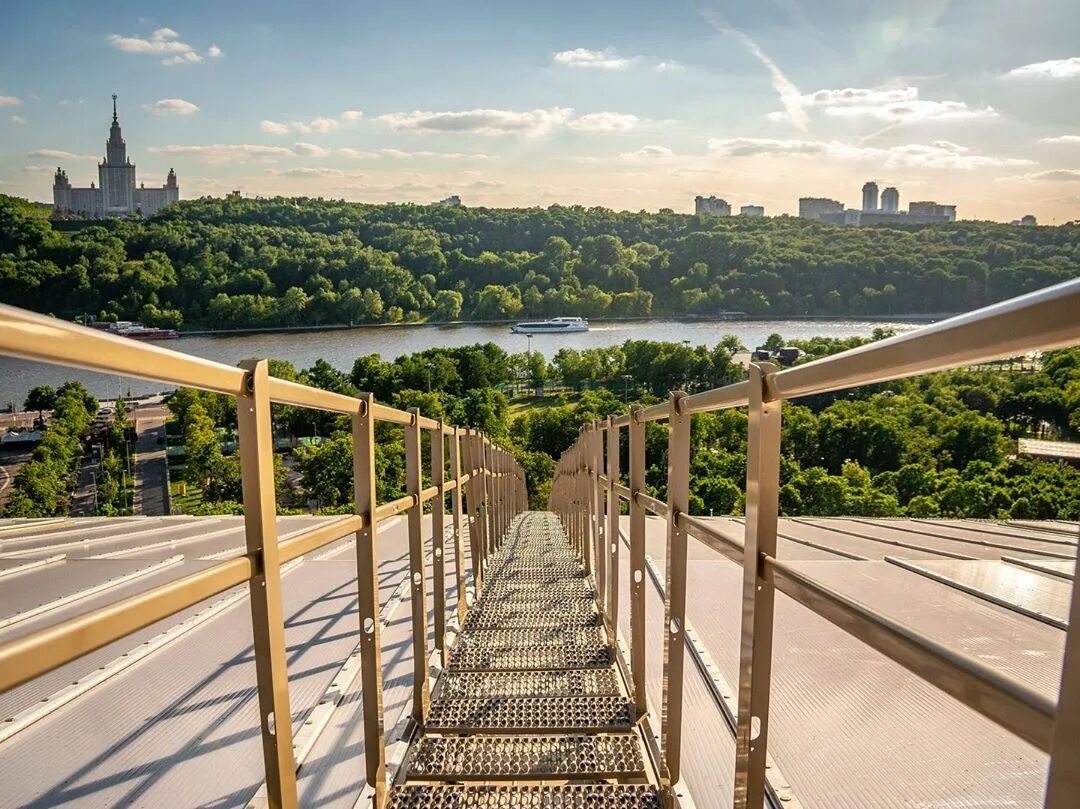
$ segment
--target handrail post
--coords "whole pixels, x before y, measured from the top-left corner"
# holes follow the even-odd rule
[[[408,411],[413,417],[411,423],[405,426],[406,474],[406,491],[414,500],[407,512],[413,639],[413,688],[412,717],[420,728],[425,727],[429,706],[429,697],[427,677],[428,666],[426,641],[427,631],[426,608],[425,552],[422,534],[422,504],[419,497],[422,490],[421,463],[420,410],[414,407]]]
[[[605,519],[605,500],[601,486],[600,478],[604,471],[603,435],[600,423],[595,422],[591,436],[593,474],[591,480],[591,494],[594,504],[595,532],[594,543],[595,563],[598,592],[598,605],[603,611],[606,599],[606,571],[607,556],[605,545],[606,524]]]
[[[366,782],[374,791],[374,808],[379,809],[385,804],[387,784],[384,731],[380,609],[377,542],[377,524],[374,519],[377,502],[375,456],[375,419],[372,415],[374,397],[369,393],[360,394],[362,406],[352,420],[354,450],[353,455],[355,512],[364,517],[364,523],[356,536],[356,547],[360,634],[361,674],[361,693],[364,728],[364,750],[366,769]]]
[[[620,499],[615,487],[620,475],[620,429],[612,424],[612,419],[609,415],[607,433],[608,507],[607,548],[609,555],[607,584],[608,592],[608,615],[613,634],[617,634],[618,628],[619,596],[619,579],[620,567],[619,542]]]
[[[667,484],[668,498],[664,640],[664,667],[661,727],[661,750],[669,787],[677,784],[680,778],[684,654],[687,562],[687,532],[678,525],[678,516],[688,513],[691,415],[680,412],[680,401],[685,398],[684,392],[673,392],[670,398]]]
[[[245,392],[237,397],[239,451],[241,463],[246,550],[257,558],[256,572],[249,581],[249,586],[260,717],[260,723],[268,802],[273,809],[293,809],[298,803],[293,744],[276,515],[268,362],[251,360],[241,364],[245,372]]]
[[[645,559],[645,508],[636,497],[636,493],[645,489],[645,424],[639,420],[641,406],[635,406],[630,410],[629,439],[630,537],[631,664],[635,705],[638,717],[647,713],[646,682],[645,611],[646,606]]]
[[[1055,718],[1047,790],[1044,809],[1070,809],[1075,803],[1080,790],[1080,636],[1080,586],[1074,586],[1071,599],[1069,630],[1066,637],[1060,689]],[[1080,557],[1076,564],[1076,576],[1080,576]]]
[[[451,494],[453,530],[453,543],[455,558],[455,570],[457,585],[457,611],[459,625],[463,625],[467,609],[465,595],[466,581],[462,533],[463,489],[460,437],[459,428],[454,426],[449,437],[451,474],[456,484]]]
[[[444,536],[445,528],[445,437],[441,418],[435,429],[430,432],[430,458],[432,483],[438,490],[432,502],[432,512],[431,516],[433,556],[432,567],[433,578],[434,630],[435,647],[441,665],[446,666],[446,646],[445,642],[446,622],[445,564],[444,556],[445,544]]]
[[[763,576],[762,558],[776,555],[781,427],[781,400],[765,401],[766,376],[776,370],[774,365],[752,363],[749,370],[750,381],[742,607],[734,801],[734,809],[757,809],[763,805],[767,787],[766,772],[773,630],[774,588],[770,578]]]

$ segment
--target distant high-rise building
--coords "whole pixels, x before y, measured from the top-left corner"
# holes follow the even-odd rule
[[[870,181],[865,183],[862,189],[862,211],[874,211],[878,210],[878,199],[879,191],[877,183]]]
[[[98,165],[99,182],[96,186],[92,182],[89,188],[72,186],[65,171],[59,166],[54,175],[54,209],[59,212],[68,212],[91,218],[123,216],[135,213],[150,215],[164,207],[179,200],[179,190],[175,172],[170,168],[166,183],[157,188],[136,187],[136,166],[127,159],[126,146],[118,120],[116,106],[117,95],[113,95],[113,116],[104,160]]]
[[[827,198],[816,198],[804,197],[799,199],[799,210],[798,214],[800,218],[819,220],[826,214],[842,213],[845,209],[839,201]]]
[[[887,213],[895,213],[899,212],[899,191],[894,187],[888,187],[881,193],[881,210]]]
[[[764,217],[765,213],[764,207],[759,205],[745,205],[740,207],[740,215],[750,217]]]
[[[909,208],[909,215],[917,222],[951,222],[956,220],[956,205],[941,205],[933,201],[919,201],[910,203]]]
[[[459,207],[463,205],[459,195],[454,194],[447,197],[434,203],[436,205],[452,207]]]
[[[1037,220],[1035,216],[1030,214],[1026,214],[1019,221],[1020,226],[1032,226],[1032,227],[1037,225]]]
[[[731,207],[728,202],[715,196],[704,197],[699,195],[695,199],[695,213],[700,215],[704,214],[721,217],[727,217],[731,215]]]

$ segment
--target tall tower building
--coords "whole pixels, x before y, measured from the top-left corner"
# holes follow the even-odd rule
[[[899,191],[894,187],[888,187],[881,193],[881,207],[884,212],[889,213],[899,213]]]
[[[98,165],[99,175],[99,186],[102,193],[104,215],[121,215],[135,210],[135,166],[127,160],[125,143],[118,120],[116,104],[117,96],[113,94],[113,115],[109,137],[106,143],[106,159]]]
[[[865,183],[862,189],[862,211],[874,211],[878,210],[878,201],[879,189],[877,183],[870,181]]]
[[[87,187],[73,187],[63,169],[58,167],[53,181],[54,211],[89,218],[123,216],[139,213],[147,217],[166,206],[179,200],[179,187],[175,173],[171,168],[165,183],[158,187],[146,188],[145,184],[136,188],[136,166],[128,159],[117,112],[117,97],[114,93],[112,120],[103,161],[98,164],[98,182]]]

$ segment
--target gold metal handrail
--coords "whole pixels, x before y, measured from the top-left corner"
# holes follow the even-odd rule
[[[904,334],[782,371],[767,363],[751,363],[748,380],[691,395],[673,393],[669,400],[584,426],[576,443],[562,455],[556,467],[549,505],[561,518],[587,569],[595,568],[603,605],[617,589],[617,513],[624,498],[630,509],[631,670],[638,704],[644,706],[644,545],[646,510],[666,518],[668,534],[667,583],[665,592],[664,685],[661,714],[662,762],[670,787],[680,780],[687,536],[700,537],[724,556],[742,564],[744,571],[734,807],[760,807],[769,789],[766,770],[775,588],[1051,756],[1045,809],[1067,809],[1080,788],[1080,628],[1080,588],[1074,587],[1059,700],[1055,701],[846,597],[776,558],[782,400],[846,389],[1080,343],[1080,280],[1073,280]],[[738,407],[749,408],[746,519],[741,543],[688,513],[689,425],[691,415]],[[667,504],[644,493],[644,423],[668,420]],[[630,435],[629,487],[619,483],[619,431],[626,426]]]
[[[418,716],[424,717],[427,694],[426,574],[422,530],[423,502],[433,501],[433,595],[436,612],[435,649],[445,657],[445,591],[443,529],[446,496],[450,495],[457,584],[463,594],[466,580],[463,534],[467,527],[470,540],[469,562],[479,585],[487,556],[495,550],[514,516],[527,508],[524,472],[510,453],[476,430],[453,427],[422,415],[419,410],[403,411],[376,402],[369,393],[353,397],[271,377],[265,359],[232,367],[0,304],[0,354],[76,368],[157,381],[231,396],[236,399],[247,552],[182,578],[0,645],[0,693],[247,581],[249,586],[268,805],[295,809],[297,794],[281,600],[281,565],[352,534],[356,539],[365,768],[375,807],[384,806],[387,790],[386,749],[384,736],[380,610],[376,536],[379,522],[401,513],[407,514],[413,622],[414,685]],[[352,420],[355,513],[278,541],[269,414],[272,402],[348,415]],[[405,427],[407,495],[381,505],[377,504],[374,425],[378,420]],[[421,432],[431,444],[429,473],[435,485],[422,489]],[[466,618],[467,598],[457,598],[458,622]],[[448,443],[451,478],[446,479],[445,460]]]

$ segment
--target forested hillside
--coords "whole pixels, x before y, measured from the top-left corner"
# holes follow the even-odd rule
[[[403,205],[367,205],[310,199],[205,198],[173,205],[151,220],[111,221],[61,233],[26,201],[0,196],[0,301],[67,317],[85,313],[167,326],[187,324],[221,328],[566,315],[592,316],[711,315],[727,310],[759,315],[900,314],[967,310],[1080,275],[1080,225],[1028,228],[978,222],[928,226],[841,228],[793,218],[727,218],[575,207],[496,209]]]

